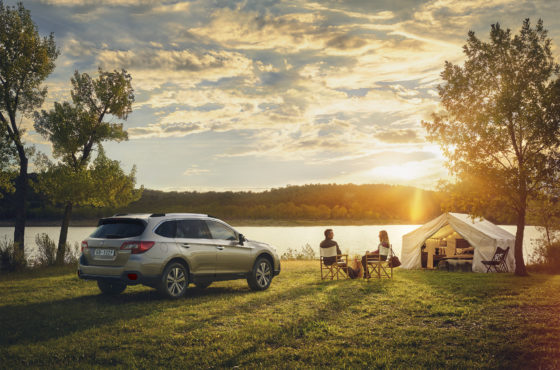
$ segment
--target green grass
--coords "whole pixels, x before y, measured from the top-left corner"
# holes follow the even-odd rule
[[[186,298],[175,301],[162,299],[154,290],[143,287],[130,287],[119,297],[106,297],[99,295],[96,283],[78,280],[73,269],[51,269],[0,276],[0,363],[2,368],[41,367],[164,367],[187,368],[278,367],[283,368],[306,367],[475,368],[560,368],[560,276],[538,275],[522,278],[504,274],[449,273],[434,271],[407,271],[396,269],[394,280],[373,280],[319,281],[318,262],[284,262],[282,272],[265,292],[250,292],[245,281],[215,283],[205,290],[190,288]]]

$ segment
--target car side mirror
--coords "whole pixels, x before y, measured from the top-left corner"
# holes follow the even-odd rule
[[[239,234],[239,244],[242,245],[243,245],[246,240],[246,239],[243,234]]]

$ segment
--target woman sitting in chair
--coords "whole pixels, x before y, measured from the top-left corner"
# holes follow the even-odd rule
[[[366,254],[362,258],[362,263],[364,274],[364,278],[368,278],[367,260],[377,260],[378,258],[382,261],[386,261],[390,250],[389,238],[386,230],[381,230],[379,235],[380,242],[376,251],[370,252],[366,251]]]

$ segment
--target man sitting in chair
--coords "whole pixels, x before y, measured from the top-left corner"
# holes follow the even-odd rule
[[[340,261],[340,257],[341,253],[339,246],[337,242],[333,240],[334,234],[333,229],[326,229],[324,232],[325,238],[320,244],[320,248],[330,248],[336,245],[337,256],[328,257],[324,257],[323,261],[325,265],[331,265]],[[345,271],[347,271],[348,275],[351,279],[358,277],[358,272],[353,270],[352,268],[348,266],[344,262],[340,262],[339,266],[344,268]]]

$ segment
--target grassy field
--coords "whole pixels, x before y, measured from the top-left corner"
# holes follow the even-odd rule
[[[0,368],[41,367],[90,367],[94,366],[203,368],[262,367],[292,368],[296,367],[485,368],[560,368],[560,276],[542,275],[520,278],[507,274],[450,273],[434,271],[405,271],[397,269],[393,280],[319,281],[318,262],[284,262],[282,274],[275,278],[269,290],[257,293],[249,291],[245,281],[215,283],[205,290],[190,289],[186,298],[176,301],[162,299],[154,290],[143,287],[130,287],[119,297],[99,296],[96,283],[78,280],[73,269],[53,269],[0,276]]]

